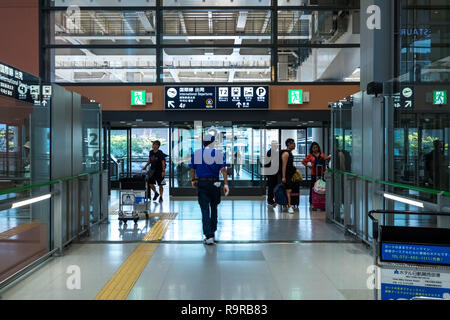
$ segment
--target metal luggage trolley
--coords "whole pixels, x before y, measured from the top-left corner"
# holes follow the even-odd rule
[[[450,229],[440,228],[393,226],[382,226],[374,215],[382,214],[387,215],[413,215],[436,216],[446,216],[450,218],[450,213],[398,211],[372,210],[368,215],[372,222],[372,229],[374,265],[372,270],[367,269],[368,273],[373,272],[373,286],[375,300],[450,300]]]
[[[136,224],[139,219],[139,213],[145,213],[147,220],[149,216],[148,213],[148,193],[147,184],[146,180],[145,175],[141,175],[137,174],[130,178],[121,178],[119,182],[119,212],[118,210],[120,224],[123,222],[127,223],[128,220],[133,220]],[[123,207],[132,207],[132,212],[126,212]]]

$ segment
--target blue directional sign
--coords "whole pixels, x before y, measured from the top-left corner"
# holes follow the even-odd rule
[[[220,109],[268,109],[269,105],[269,90],[268,86],[221,86],[217,87],[207,86],[167,86],[165,89],[165,110],[197,110]]]

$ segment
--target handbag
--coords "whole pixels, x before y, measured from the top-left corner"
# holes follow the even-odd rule
[[[320,179],[316,181],[314,185],[314,191],[319,194],[325,194],[326,192],[326,182],[322,179]]]
[[[301,182],[303,179],[303,177],[300,171],[297,169],[292,178],[292,181],[297,182]]]

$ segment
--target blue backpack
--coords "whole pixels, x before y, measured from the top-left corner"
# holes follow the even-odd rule
[[[282,205],[288,205],[288,199],[286,193],[284,184],[278,184],[274,189],[275,201],[277,204]]]

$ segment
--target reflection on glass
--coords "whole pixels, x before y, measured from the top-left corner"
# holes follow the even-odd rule
[[[164,82],[266,82],[271,81],[271,54],[269,48],[184,48],[167,48],[162,50],[163,62]]]
[[[128,135],[128,130],[116,130],[112,129],[110,135],[110,143],[111,153],[110,151],[111,159],[111,171],[110,173],[112,181],[117,181],[122,177],[126,176],[129,171],[128,160],[129,156]]]
[[[156,58],[154,49],[115,49],[71,48],[69,49],[54,49],[54,61],[52,78],[56,82],[76,83],[91,82],[100,83],[115,82],[119,83],[156,82]]]
[[[87,7],[91,6],[92,7],[136,7],[155,6],[157,1],[153,0],[118,0],[114,1],[110,0],[69,0],[71,1],[63,0],[46,0],[46,5],[50,6],[59,7],[74,6]]]
[[[242,10],[220,10],[185,10],[173,11],[165,10],[163,13],[163,42],[166,44],[197,45],[213,44],[230,45],[267,44],[271,43],[271,11]]]
[[[169,128],[131,128],[131,171],[138,174],[148,161],[149,159],[149,153],[152,149],[153,141],[158,140],[161,142],[160,150],[168,156],[169,154]],[[166,165],[166,175],[169,171],[169,167],[170,166]],[[168,162],[170,158],[166,157],[166,162]]]
[[[171,177],[171,186],[176,187],[191,187],[191,182],[189,166],[191,159],[191,155],[202,146],[201,142],[202,136],[201,128],[197,128],[194,130],[194,122],[186,122],[184,123],[174,123],[172,130],[171,152],[172,160],[172,167],[173,177]]]
[[[420,4],[416,1],[407,3],[403,0],[403,8],[401,18],[401,34],[400,79],[401,81],[410,82],[439,82],[448,83],[450,80],[450,65],[448,61],[450,54],[450,49],[448,45],[450,42],[450,35],[448,22],[450,18],[450,9],[444,7],[449,3],[445,1],[424,1],[423,5],[428,8],[420,8]],[[430,9],[429,6],[441,6],[435,9]],[[410,8],[406,8],[409,4]]]
[[[271,0],[212,0],[162,0],[163,6],[180,7],[184,7],[184,6],[188,7],[192,6],[201,7],[230,6],[228,7],[251,6],[271,6]]]
[[[360,37],[358,29],[354,30],[354,26],[359,28],[359,12],[355,11],[301,11],[292,10],[288,11],[278,11],[278,43],[282,45],[314,43],[315,44],[360,44]]]
[[[46,186],[19,191],[15,188],[50,181],[50,106],[35,106],[30,103],[0,96],[0,189],[4,194],[0,195],[0,202],[16,204],[27,199],[50,194],[50,187]],[[7,210],[0,211],[0,272],[0,282],[35,260],[48,252],[50,243],[49,235],[50,223],[50,200],[44,200],[36,203]],[[34,84],[39,83],[39,79],[33,79]],[[7,189],[16,189],[11,192]]]
[[[360,79],[360,48],[278,48],[278,80],[281,82],[291,82],[295,81],[302,82],[319,82],[323,81],[350,82],[358,82]]]
[[[332,140],[332,158],[331,163],[332,169],[351,172],[352,142],[352,103],[345,103],[339,108],[334,108],[332,111],[333,131],[331,136]],[[337,174],[333,174],[333,209],[334,219],[341,224],[344,223],[344,175],[335,173]]]
[[[54,19],[54,35],[50,40],[50,44],[73,45],[120,45],[133,44],[152,45],[156,44],[156,26],[155,11],[124,11],[82,10],[73,12],[72,10],[65,10],[52,12]]]

